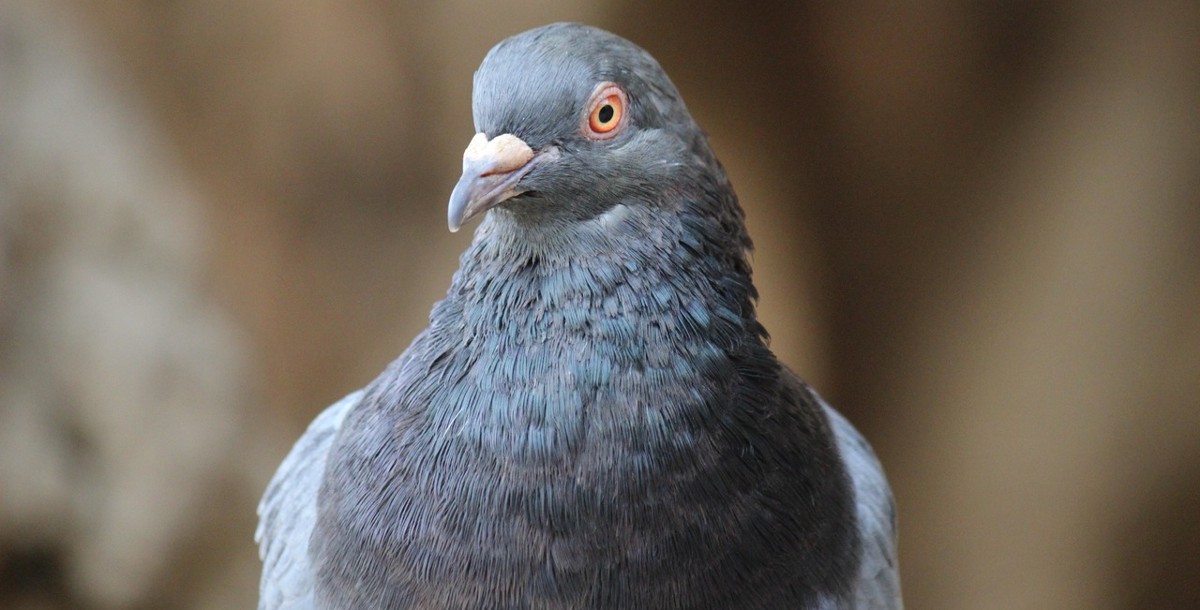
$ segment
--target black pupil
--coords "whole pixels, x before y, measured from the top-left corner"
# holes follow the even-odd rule
[[[601,107],[598,113],[598,118],[601,123],[609,123],[613,118],[615,112],[611,104],[606,104]]]

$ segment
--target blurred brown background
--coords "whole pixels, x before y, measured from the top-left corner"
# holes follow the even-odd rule
[[[728,4],[719,2],[425,2],[241,0],[168,1],[0,0],[0,608],[250,608],[256,601],[258,564],[252,538],[256,498],[286,450],[321,407],[367,382],[406,346],[446,287],[469,233],[446,233],[444,206],[471,130],[470,75],[490,45],[526,28],[557,20],[587,21],[630,37],[655,54],[677,83],[729,169],[750,220],[763,315],[778,353],[854,420],[873,442],[889,472],[900,505],[902,568],[908,606],[914,609],[1200,608],[1200,4],[1193,0],[1110,3],[1067,1]]]

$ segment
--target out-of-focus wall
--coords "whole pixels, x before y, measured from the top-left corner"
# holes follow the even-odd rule
[[[444,232],[444,206],[470,135],[470,75],[490,45],[525,28],[556,20],[587,21],[633,38],[660,59],[709,133],[742,198],[757,247],[754,259],[763,315],[778,353],[861,426],[887,466],[900,506],[903,578],[910,608],[1200,608],[1200,142],[1200,5],[1188,0],[1098,5],[1080,2],[836,4],[681,2],[318,2],[187,0],[166,3],[0,0],[0,608],[231,608],[254,606],[258,565],[252,540],[256,497],[287,448],[321,407],[367,382],[406,346],[444,290],[469,235]]]

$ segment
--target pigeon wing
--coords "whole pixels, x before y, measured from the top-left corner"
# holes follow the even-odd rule
[[[894,500],[880,463],[866,440],[840,413],[822,401],[841,454],[853,481],[862,547],[862,555],[858,580],[853,593],[854,610],[902,610],[902,605],[897,559],[897,536]]]
[[[360,401],[362,395],[361,391],[349,395],[326,409],[315,419],[284,460],[270,482],[258,507],[259,522],[255,535],[263,568],[260,584],[259,610],[314,610],[314,575],[308,552],[309,541],[316,521],[318,493],[324,473],[327,456],[347,413]]]

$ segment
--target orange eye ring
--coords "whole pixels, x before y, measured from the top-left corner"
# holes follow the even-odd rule
[[[627,100],[625,92],[616,84],[609,82],[599,83],[589,101],[587,114],[584,127],[584,135],[597,140],[612,138],[618,133],[625,120]]]

